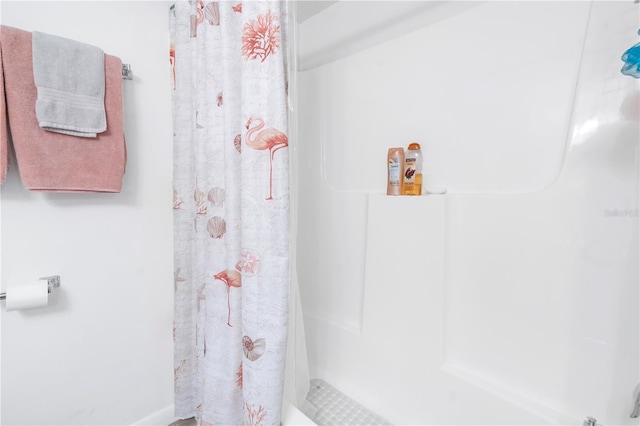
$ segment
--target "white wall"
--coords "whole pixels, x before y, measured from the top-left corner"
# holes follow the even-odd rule
[[[632,388],[640,381],[639,365],[640,305],[638,289],[638,198],[639,82],[621,74],[620,54],[636,42],[640,15],[634,2],[488,2],[445,16],[425,27],[381,43],[366,44],[364,33],[343,43],[367,45],[367,49],[355,52],[344,46],[332,57],[320,46],[333,15],[351,12],[352,2],[336,10],[342,2],[301,24],[301,54],[309,68],[299,73],[301,193],[298,265],[312,377],[321,377],[397,424],[579,424],[589,414],[604,424],[638,424],[629,418]],[[447,195],[412,199],[384,196],[386,148],[406,145],[415,140],[426,146],[426,183],[450,188]],[[361,8],[352,18],[366,16],[377,2],[360,2]],[[312,61],[310,51],[322,55],[321,65]],[[400,18],[388,25],[402,27]]]
[[[118,194],[56,194],[32,193],[22,187],[16,168],[11,166],[7,181],[2,187],[2,287],[48,275],[60,274],[62,286],[51,298],[48,308],[21,312],[2,310],[2,425],[36,424],[47,425],[127,425],[172,405],[172,291],[172,139],[168,60],[168,3],[164,1],[124,1],[31,2],[2,0],[0,23],[28,30],[37,30],[75,39],[99,46],[132,66],[135,80],[123,82],[126,136],[128,161],[122,192]]]

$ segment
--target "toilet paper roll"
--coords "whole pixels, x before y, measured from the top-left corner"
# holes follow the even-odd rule
[[[34,282],[26,283],[8,287],[6,291],[6,311],[28,309],[42,307],[48,305],[48,282],[45,280],[41,280]]]

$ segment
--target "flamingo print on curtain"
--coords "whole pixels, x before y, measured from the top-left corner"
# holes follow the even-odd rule
[[[186,0],[176,2],[171,8],[171,39],[170,54],[174,131],[174,201],[175,325],[175,394],[176,416],[183,418],[196,416],[200,425],[279,425],[286,351],[289,272],[289,169],[287,128],[286,33],[286,3],[277,1],[228,1]]]

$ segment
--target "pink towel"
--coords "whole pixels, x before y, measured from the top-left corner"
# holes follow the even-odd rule
[[[5,100],[4,81],[2,65],[2,47],[0,43],[0,184],[6,180],[6,175],[8,163],[8,129]]]
[[[32,62],[32,33],[10,27],[0,26],[0,40],[4,54],[3,59],[6,100],[11,136],[23,185],[30,190],[56,192],[120,192],[126,163],[126,155],[123,124],[122,91],[122,62],[116,57],[105,54],[105,106],[107,118],[107,130],[91,140],[47,131],[39,127],[35,109],[37,90],[34,82]]]

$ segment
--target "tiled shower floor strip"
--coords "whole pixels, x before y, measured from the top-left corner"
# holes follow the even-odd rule
[[[392,425],[388,421],[374,413],[342,393],[332,386],[320,379],[311,379],[310,389],[306,399],[312,405],[317,409],[316,416],[312,419],[318,426],[368,425]]]

